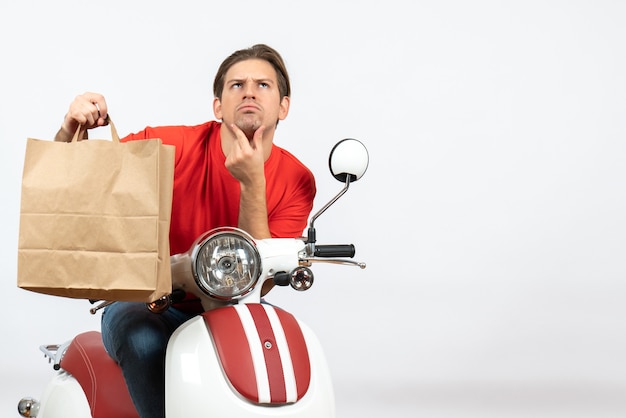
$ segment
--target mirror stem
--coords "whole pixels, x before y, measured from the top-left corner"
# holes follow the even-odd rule
[[[344,188],[332,199],[323,207],[311,218],[307,234],[307,252],[309,255],[313,254],[316,240],[316,235],[314,225],[315,220],[320,216],[342,196],[346,193],[350,185],[351,176],[347,174]]]

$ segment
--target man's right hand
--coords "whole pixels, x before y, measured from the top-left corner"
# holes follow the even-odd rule
[[[101,94],[88,92],[76,97],[70,105],[69,109],[65,117],[62,125],[55,137],[55,141],[67,142],[71,141],[80,124],[86,129],[107,125],[107,119],[108,109],[105,99]]]

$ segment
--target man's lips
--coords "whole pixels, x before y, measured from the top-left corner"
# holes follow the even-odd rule
[[[241,112],[246,112],[259,111],[260,109],[257,105],[251,104],[245,104],[238,107],[237,110]]]

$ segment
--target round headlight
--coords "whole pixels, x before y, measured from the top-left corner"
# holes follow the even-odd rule
[[[211,231],[205,235],[206,239],[200,239],[194,248],[192,255],[192,267],[195,281],[204,293],[215,298],[226,300],[236,298],[247,293],[254,287],[261,273],[261,263],[259,253],[251,236],[241,230],[230,228],[224,228]]]

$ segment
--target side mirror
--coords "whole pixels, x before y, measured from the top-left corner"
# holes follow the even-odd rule
[[[315,245],[316,241],[316,233],[314,225],[315,220],[322,214],[342,196],[346,193],[351,183],[361,178],[367,169],[369,162],[369,156],[366,148],[363,143],[355,139],[343,139],[336,144],[330,152],[329,161],[329,167],[332,175],[338,180],[344,183],[344,188],[312,217],[307,232],[307,253],[309,256],[321,254],[322,247]],[[336,256],[344,256],[351,257],[355,254],[353,246],[338,246],[328,253],[336,254]]]
[[[332,175],[338,180],[345,183],[348,177],[351,183],[361,178],[368,168],[369,160],[369,156],[366,148],[363,143],[355,139],[348,138],[340,141],[334,146],[330,153],[329,160],[329,167]]]

